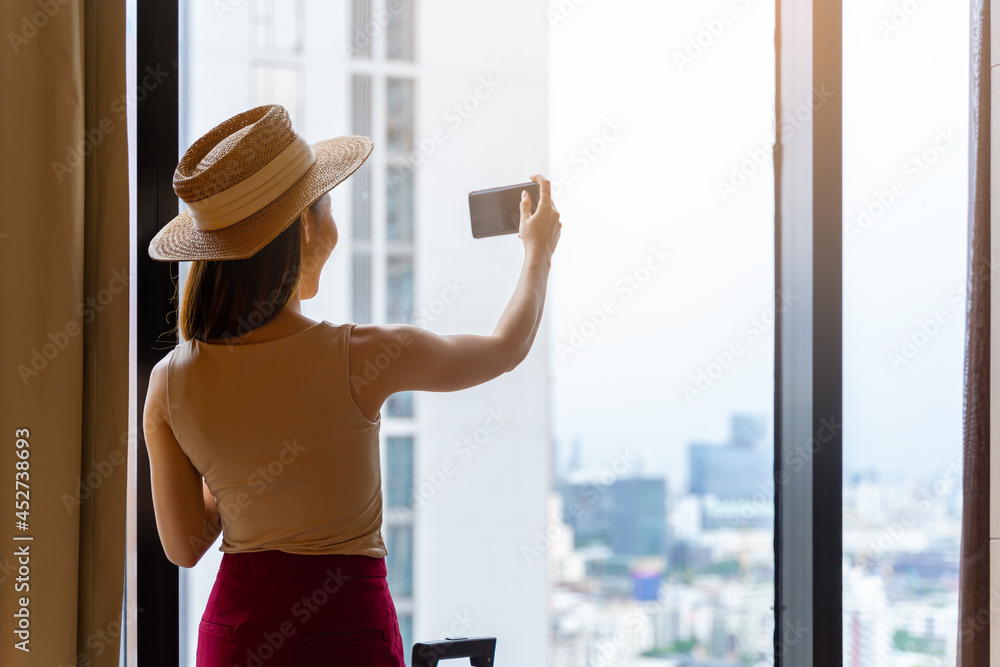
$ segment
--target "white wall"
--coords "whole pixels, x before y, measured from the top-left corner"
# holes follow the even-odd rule
[[[549,464],[548,321],[545,317],[530,355],[516,370],[484,385],[455,394],[419,394],[416,409],[421,417],[416,466],[417,487],[449,460],[457,469],[423,505],[415,517],[416,600],[414,637],[431,639],[456,629],[464,635],[498,636],[497,664],[542,665],[546,660],[548,634],[545,556],[526,563],[520,547],[533,545],[538,532],[545,533]],[[517,236],[473,239],[469,228],[468,191],[522,182],[547,168],[547,27],[544,2],[462,3],[455,1],[420,2],[418,13],[418,57],[422,71],[418,83],[417,143],[431,139],[435,148],[417,172],[417,304],[431,306],[451,279],[465,288],[427,327],[439,333],[491,333],[514,288],[524,256]],[[506,412],[506,422],[475,451],[463,445],[457,454],[454,445],[487,425],[490,409]],[[464,119],[451,108],[457,103],[476,108]],[[492,93],[481,81],[491,81]]]

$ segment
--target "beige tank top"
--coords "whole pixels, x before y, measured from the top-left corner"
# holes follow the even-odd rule
[[[379,449],[380,418],[372,423],[355,404],[349,385],[348,346],[353,323],[338,325],[325,322],[276,340],[231,345],[186,341],[173,350],[168,361],[167,387],[170,425],[181,447],[216,496],[222,519],[222,552],[277,550],[305,554],[358,554],[381,558],[387,554],[381,533],[382,501]]]

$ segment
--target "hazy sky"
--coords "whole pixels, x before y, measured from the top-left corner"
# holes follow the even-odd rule
[[[563,460],[572,438],[580,438],[585,465],[606,468],[618,446],[643,454],[646,471],[667,474],[674,490],[687,484],[687,443],[724,440],[733,411],[773,414],[773,323],[768,316],[773,294],[773,179],[770,155],[774,90],[774,0],[724,0],[707,3],[589,0],[567,4],[551,31],[550,172],[564,228],[554,265],[552,299],[555,430]],[[870,207],[884,189],[885,212],[845,243],[845,466],[932,477],[960,453],[968,135],[968,6],[937,3],[923,4],[912,16],[893,14],[893,2],[849,0],[845,5],[845,221],[855,224],[858,206]],[[684,392],[717,360],[728,368],[702,381],[703,393]],[[905,358],[904,337],[914,344],[915,356]],[[664,264],[653,259],[660,250],[671,256]],[[912,160],[926,151],[931,164]],[[907,363],[891,363],[894,351]],[[724,353],[740,344],[731,360]]]

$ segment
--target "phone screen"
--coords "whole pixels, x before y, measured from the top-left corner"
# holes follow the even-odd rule
[[[537,209],[539,197],[539,184],[533,182],[470,192],[469,199],[472,233],[475,238],[479,238],[519,232],[521,190],[527,190],[532,199],[532,212]]]

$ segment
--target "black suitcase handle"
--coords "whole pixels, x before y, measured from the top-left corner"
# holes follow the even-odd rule
[[[412,667],[437,667],[439,660],[458,658],[471,658],[470,662],[473,667],[493,667],[496,642],[496,637],[474,637],[470,638],[448,638],[444,640],[418,643],[413,646],[412,659]]]

